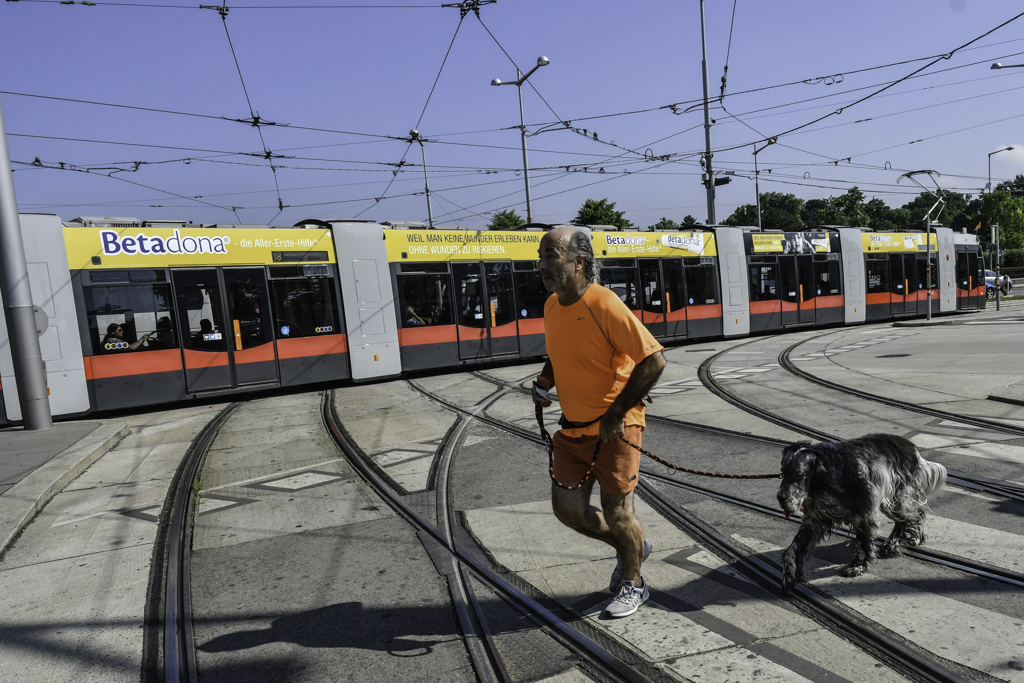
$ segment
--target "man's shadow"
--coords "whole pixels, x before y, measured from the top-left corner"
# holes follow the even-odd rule
[[[274,643],[290,643],[309,648],[351,648],[383,651],[394,656],[423,656],[433,651],[433,640],[460,637],[447,607],[429,607],[364,610],[360,602],[345,602],[274,618],[269,628],[238,631],[217,636],[198,646],[199,650],[208,653],[237,651]]]

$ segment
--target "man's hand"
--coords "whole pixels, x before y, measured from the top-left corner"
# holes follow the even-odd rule
[[[610,408],[600,420],[600,438],[602,443],[607,443],[617,441],[624,436],[624,416]]]
[[[536,404],[546,408],[550,406],[552,402],[547,392],[550,388],[550,382],[546,377],[540,376],[534,383],[531,389],[531,396]]]

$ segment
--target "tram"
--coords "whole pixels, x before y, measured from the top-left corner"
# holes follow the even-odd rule
[[[417,224],[308,220],[287,228],[151,222],[123,219],[62,221],[51,214],[20,215],[53,415],[61,417],[279,387],[399,377],[404,373],[544,355],[543,309],[548,295],[535,268],[539,243],[548,225],[501,232],[427,228]],[[985,295],[977,238],[939,227],[928,233],[877,233],[864,229],[830,226],[789,233],[720,226],[688,232],[620,231],[586,226],[601,266],[601,279],[662,343],[773,332],[791,327],[849,324],[925,314],[930,300],[933,314],[985,308]],[[5,321],[0,320],[0,424],[19,423],[21,415]],[[927,289],[930,262],[933,288]]]

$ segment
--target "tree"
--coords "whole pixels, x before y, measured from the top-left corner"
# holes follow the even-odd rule
[[[946,202],[941,214],[938,214],[938,209],[932,213],[932,219],[936,221],[936,215],[940,216],[940,222],[951,227],[961,228],[960,222],[966,224],[967,220],[965,215],[972,196],[953,191],[945,191]],[[910,213],[910,223],[907,227],[920,227],[925,216],[929,210],[937,201],[935,196],[928,192],[922,192],[919,196],[902,207]]]
[[[1000,246],[1004,249],[1018,249],[1024,247],[1024,197],[1012,197],[1008,191],[996,191],[983,196],[981,212],[982,230],[986,235],[991,235],[991,227],[995,224],[999,225]]]
[[[525,222],[514,210],[510,209],[497,212],[492,215],[491,219],[487,226],[487,230],[513,230],[523,225]]]
[[[752,204],[744,204],[737,207],[734,212],[727,217],[723,222],[724,225],[737,226],[757,226],[756,205]]]
[[[878,232],[893,232],[903,230],[910,227],[911,212],[905,209],[894,209],[890,207],[882,200],[878,198],[873,198],[865,204],[864,210],[868,218],[867,226]]]
[[[579,210],[577,215],[571,222],[576,225],[609,225],[621,228],[634,226],[630,221],[624,218],[624,212],[614,211],[616,204],[605,199],[598,200],[587,199]]]
[[[821,225],[862,226],[867,227],[869,220],[864,201],[864,194],[855,186],[844,194],[837,197],[830,196],[825,202],[824,206],[817,212],[816,221]]]
[[[811,227],[824,223],[817,217],[827,204],[828,200],[820,199],[812,199],[805,202],[804,208],[801,213],[801,218],[806,226]]]
[[[805,226],[801,214],[805,205],[805,201],[790,193],[767,192],[760,195],[761,209],[761,225],[764,230],[777,230],[793,232],[802,230]],[[726,220],[724,224],[736,226],[754,226],[758,225],[757,214],[757,207],[753,204],[740,205]]]
[[[693,216],[688,214],[683,219],[681,225],[682,228],[692,228],[701,225]]]
[[[679,231],[680,225],[674,221],[663,216],[657,223],[648,227],[648,230],[653,231]]]
[[[1011,181],[1005,181],[996,185],[995,190],[998,191],[1008,191],[1014,197],[1024,196],[1024,174],[1019,174]]]

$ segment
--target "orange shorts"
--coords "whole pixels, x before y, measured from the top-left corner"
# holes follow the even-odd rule
[[[631,492],[638,483],[640,452],[622,441],[619,440],[601,445],[593,473],[599,484],[603,493],[622,495]],[[593,461],[595,448],[600,439],[599,435],[585,436],[578,438],[565,437],[560,430],[553,435],[553,465],[555,478],[560,482],[567,483],[580,481]],[[640,426],[626,425],[624,437],[637,446],[641,445],[644,428]]]

